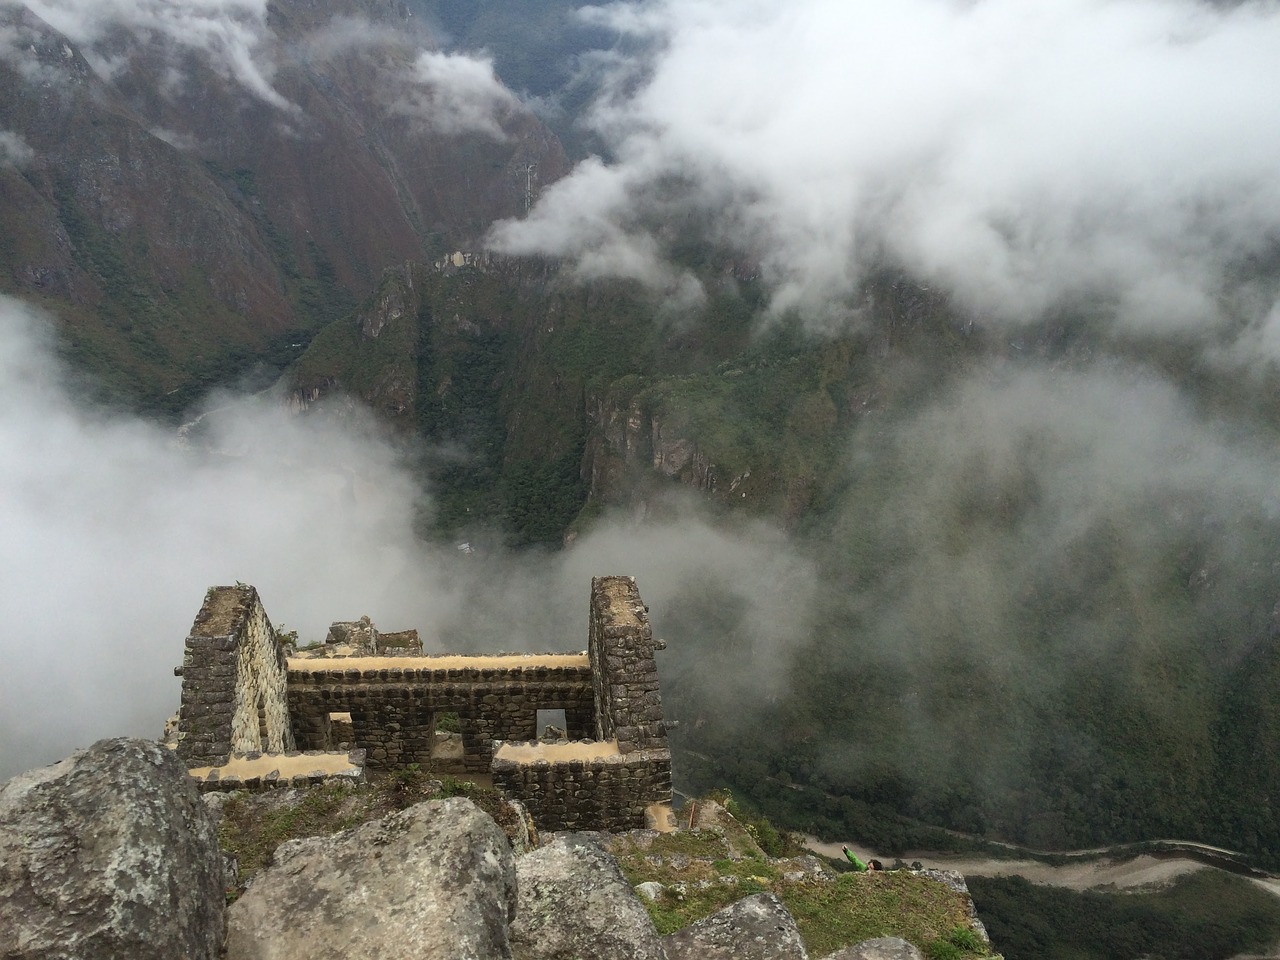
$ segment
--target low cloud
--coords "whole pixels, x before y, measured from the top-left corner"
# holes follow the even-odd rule
[[[876,266],[894,265],[942,288],[977,316],[1000,322],[1029,322],[1050,311],[1088,302],[1132,330],[1179,333],[1262,322],[1263,313],[1235,317],[1222,301],[1237,265],[1272,249],[1280,232],[1280,130],[1272,121],[1272,91],[1280,86],[1280,8],[1264,1],[1212,6],[1195,0],[1062,0],[1030,5],[1012,0],[909,0],[893,4],[704,0],[664,0],[597,7],[587,15],[637,40],[644,54],[614,60],[615,82],[587,121],[612,149],[608,160],[590,159],[544,195],[528,219],[500,224],[490,239],[500,251],[551,253],[576,259],[587,274],[615,273],[669,286],[669,220],[655,210],[696,211],[705,238],[759,265],[778,311],[794,309],[822,319]]]
[[[103,77],[109,77],[121,64],[118,48],[121,30],[143,45],[159,40],[181,50],[202,53],[219,72],[237,82],[254,96],[279,109],[291,111],[295,108],[271,85],[274,65],[271,59],[267,21],[267,0],[23,0],[23,5],[77,45]]]
[[[386,610],[389,618],[403,617],[405,598],[431,592],[429,571],[411,569],[414,487],[371,425],[348,430],[320,421],[292,420],[273,404],[242,402],[235,417],[220,417],[207,436],[214,452],[181,448],[172,433],[143,422],[86,412],[69,398],[49,346],[47,321],[11,298],[0,298],[0,391],[5,396],[0,421],[0,528],[4,531],[2,612],[11,629],[2,645],[9,663],[0,720],[7,742],[1,775],[56,758],[103,735],[154,735],[177,703],[178,684],[171,671],[182,659],[182,641],[209,585],[245,581],[259,585],[271,615],[312,637],[323,636],[326,621]]]
[[[382,72],[383,99],[390,112],[411,117],[414,121],[446,135],[479,133],[501,141],[506,138],[501,122],[524,105],[498,79],[488,55],[414,49],[406,32],[359,18],[336,17],[308,35],[301,53],[308,60],[326,61],[357,55],[376,63]],[[389,51],[396,51],[393,57],[379,56]]]
[[[21,135],[12,131],[0,130],[0,166],[24,166],[34,158],[34,152]]]
[[[419,54],[408,77],[410,83],[392,107],[394,111],[408,115],[445,134],[480,133],[497,140],[507,139],[499,121],[520,107],[518,99],[500,83],[494,71],[492,60],[486,57],[426,50]]]
[[[1168,673],[1179,668],[1199,677],[1225,674],[1272,628],[1280,587],[1273,546],[1280,531],[1280,462],[1268,433],[1214,420],[1165,380],[1123,364],[1094,364],[1077,370],[1027,364],[980,368],[919,410],[870,415],[852,438],[844,493],[820,545],[822,572],[846,589],[823,588],[824,618],[842,625],[839,644],[828,648],[832,669],[880,679],[868,709],[890,712],[900,743],[836,742],[823,761],[828,772],[856,780],[869,769],[898,769],[908,755],[917,774],[961,774],[978,791],[1025,788],[1036,741],[1027,736],[1074,683],[1096,692],[1100,678],[1159,725],[1184,706],[1168,702]]]
[[[760,669],[802,638],[811,572],[775,529],[760,524],[726,532],[681,507],[672,520],[639,527],[629,522],[604,523],[570,551],[551,555],[482,550],[474,555],[423,543],[414,534],[415,518],[430,502],[404,461],[405,450],[384,437],[376,423],[344,408],[341,416],[291,416],[274,399],[225,396],[211,399],[185,447],[174,431],[132,418],[90,411],[73,399],[52,348],[52,322],[20,301],[0,295],[0,581],[0,617],[8,626],[0,646],[7,667],[0,684],[0,725],[7,747],[0,756],[0,778],[58,758],[105,735],[156,737],[179,702],[180,682],[171,675],[207,586],[241,581],[257,585],[273,623],[298,630],[304,642],[322,639],[331,621],[369,615],[384,629],[418,628],[431,651],[582,650],[586,644],[590,577],[613,573],[634,575],[672,649],[664,674],[687,686],[707,684],[716,703],[736,692],[777,689],[778,674]],[[707,641],[697,634],[712,621],[738,654],[734,664],[701,657]]]
[[[160,89],[179,89],[184,82],[181,55],[195,53],[256,98],[288,114],[298,115],[298,108],[276,89],[273,81],[288,59],[302,63],[361,58],[381,71],[381,95],[385,107],[447,135],[478,133],[500,140],[505,139],[502,122],[523,106],[498,80],[491,59],[483,54],[449,53],[419,49],[424,37],[405,27],[346,15],[330,17],[295,43],[285,45],[268,22],[266,0],[151,0],[139,4],[125,0],[23,0],[22,5],[73,42],[99,76],[108,81],[128,66],[136,48],[163,51],[172,63],[163,79],[151,78]],[[0,35],[0,55],[15,63],[29,80],[47,81],[59,65],[42,63],[28,51],[30,31],[13,26]]]
[[[306,36],[303,53],[307,59],[328,60],[365,53],[371,48],[399,46],[405,43],[405,33],[383,24],[376,24],[364,18],[344,16],[336,16]]]

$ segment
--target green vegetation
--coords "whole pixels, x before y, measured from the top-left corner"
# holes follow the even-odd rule
[[[899,936],[929,951],[951,950],[937,956],[967,958],[989,956],[988,947],[968,928],[967,899],[938,882],[904,871],[848,873],[830,879],[787,879],[784,874],[798,870],[795,863],[770,857],[750,839],[754,836],[786,836],[760,816],[748,816],[745,823],[733,818],[721,821],[716,830],[681,831],[662,835],[643,845],[630,838],[614,839],[613,851],[631,884],[654,881],[664,885],[664,893],[646,905],[660,934],[672,933],[753,893],[775,892],[794,917],[810,956],[824,956],[850,944],[881,936]],[[720,794],[731,806],[735,802]]]
[[[614,506],[703,483],[708,506],[775,519],[794,531],[791,548],[814,567],[816,602],[803,612],[802,636],[766,665],[778,694],[746,711],[719,712],[706,696],[723,685],[721,660],[749,626],[741,599],[715,586],[691,584],[662,611],[668,631],[691,639],[666,653],[674,679],[663,690],[670,715],[703,720],[675,735],[680,767],[695,790],[726,782],[768,815],[827,836],[857,837],[885,853],[980,847],[954,831],[1052,851],[1176,836],[1241,849],[1264,863],[1280,863],[1280,827],[1266,798],[1280,793],[1280,768],[1256,760],[1274,753],[1280,734],[1267,692],[1280,682],[1280,638],[1267,626],[1280,578],[1270,553],[1280,525],[1263,510],[1225,515],[1170,488],[1096,505],[1087,522],[1062,527],[1053,477],[1073,469],[1054,445],[1032,432],[1003,451],[959,454],[946,440],[969,424],[937,414],[993,346],[960,331],[939,299],[894,276],[877,277],[867,287],[878,313],[860,334],[816,340],[785,320],[759,332],[758,290],[713,291],[701,313],[664,320],[639,290],[625,283],[564,284],[544,266],[508,264],[445,275],[421,269],[400,289],[407,311],[370,341],[351,318],[324,330],[298,367],[298,382],[327,378],[367,396],[431,444],[428,472],[437,508],[423,532],[441,538],[496,529],[510,546],[553,546]],[[669,458],[670,478],[652,468],[657,453]],[[1205,569],[1215,571],[1213,588],[1194,586]]]
[[[498,790],[451,777],[433,778],[429,769],[416,764],[410,764],[362,786],[327,784],[308,788],[297,794],[293,791],[270,791],[258,794],[239,793],[229,798],[223,807],[218,839],[223,850],[237,857],[242,883],[270,862],[275,849],[288,840],[334,834],[430,799],[462,796],[474,802],[511,835],[520,827],[513,809]],[[234,898],[241,891],[228,892]]]
[[[372,818],[369,798],[344,785],[325,785],[306,790],[296,803],[263,803],[262,799],[243,794],[232,797],[223,808],[218,840],[223,849],[237,857],[242,878],[247,878],[268,864],[276,848],[287,840],[330,834],[352,827]]]
[[[809,954],[820,957],[849,944],[877,937],[896,936],[921,946],[929,957],[966,958],[988,956],[988,947],[967,929],[967,899],[937,882],[905,871],[845,873],[832,883],[811,885],[788,885],[778,894],[796,919]]]
[[[1020,878],[970,878],[968,883],[984,923],[1009,960],[1132,960],[1136,957],[1160,957],[1169,960],[1219,960],[1247,953],[1269,953],[1280,940],[1280,906],[1274,894],[1262,890],[1249,881],[1210,869],[1184,876],[1161,890],[1120,894],[1074,891],[1032,884]]]
[[[54,198],[76,265],[93,285],[92,301],[85,304],[59,302],[51,305],[63,321],[60,344],[64,358],[91,378],[82,387],[101,402],[125,405],[157,417],[176,418],[213,387],[237,384],[258,388],[268,385],[297,356],[317,325],[349,310],[353,299],[338,286],[331,267],[314,243],[309,243],[311,262],[305,270],[299,268],[287,244],[258,207],[244,205],[244,210],[256,216],[267,240],[281,256],[282,282],[297,314],[287,329],[264,330],[248,320],[243,310],[222,302],[204,269],[192,264],[175,275],[161,269],[149,246],[147,228],[136,223],[116,232],[103,227],[100,215],[82,204],[70,177],[54,183]],[[256,188],[252,171],[225,172],[211,163],[207,172],[225,185],[231,198],[251,196]]]

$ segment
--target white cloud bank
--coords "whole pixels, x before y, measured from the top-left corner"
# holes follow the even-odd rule
[[[463,54],[426,51],[418,55],[410,75],[413,83],[393,108],[418,118],[444,134],[481,133],[499,140],[506,139],[498,120],[520,106],[518,99],[498,81],[491,59]]]
[[[24,166],[34,158],[34,152],[21,135],[11,131],[0,129],[0,165]]]
[[[267,24],[267,0],[22,0],[27,8],[89,53],[115,31],[123,30],[145,43],[155,38],[169,41],[180,48],[205,54],[213,65],[262,100],[282,110],[292,107],[272,86],[273,65],[265,48],[269,35]],[[98,57],[92,62],[97,71],[109,73],[112,67],[111,59]]]
[[[604,526],[567,552],[551,556],[461,555],[450,546],[435,548],[416,539],[413,520],[423,492],[373,421],[289,416],[280,403],[225,397],[199,428],[207,442],[183,448],[173,432],[139,420],[86,411],[72,399],[52,355],[48,321],[18,300],[0,294],[0,622],[0,740],[0,780],[107,736],[159,737],[164,721],[178,706],[183,642],[208,586],[242,581],[258,587],[272,621],[299,630],[303,642],[322,639],[331,621],[369,615],[384,629],[418,628],[430,650],[572,650],[585,648],[590,576],[615,573],[634,575],[662,630],[662,612],[710,592],[738,611],[734,634],[745,648],[770,661],[804,632],[803,606],[813,577],[775,531],[759,526],[731,535],[692,516],[643,528]],[[744,666],[739,683],[755,690],[776,680]],[[734,689],[722,664],[716,675],[719,690]]]
[[[714,239],[759,263],[779,309],[798,307],[818,317],[851,292],[869,265],[888,262],[948,289],[977,314],[1025,320],[1080,296],[1106,299],[1130,325],[1186,330],[1220,319],[1219,299],[1228,265],[1274,244],[1280,233],[1280,126],[1273,121],[1280,78],[1280,6],[1270,1],[1214,6],[1192,0],[893,0],[653,0],[588,10],[592,20],[650,40],[645,58],[616,61],[617,82],[589,120],[612,147],[614,160],[588,160],[546,191],[530,219],[499,225],[491,240],[499,250],[573,257],[585,273],[626,275],[670,287],[670,268],[663,264],[662,232],[672,215],[698,210]]]

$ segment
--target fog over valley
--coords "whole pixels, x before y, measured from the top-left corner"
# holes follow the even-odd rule
[[[210,398],[208,425],[192,445],[181,445],[174,431],[120,414],[90,410],[68,395],[68,373],[52,356],[48,319],[9,297],[0,300],[3,477],[0,513],[5,531],[3,613],[10,622],[29,625],[7,638],[3,727],[10,735],[0,776],[54,760],[109,733],[154,737],[178,702],[183,642],[208,586],[242,581],[257,586],[276,627],[297,630],[303,643],[322,640],[331,621],[369,615],[385,630],[418,628],[431,652],[585,650],[589,578],[611,571],[638,576],[647,601],[660,607],[703,580],[739,599],[754,622],[751,640],[764,648],[785,644],[800,631],[811,575],[778,532],[762,525],[726,532],[698,518],[691,504],[677,507],[682,519],[638,527],[628,522],[600,526],[570,551],[552,554],[460,553],[452,542],[433,546],[414,537],[414,510],[430,508],[430,495],[405,467],[405,453],[365,414],[344,410],[340,416],[292,417],[277,396]],[[777,682],[767,677],[742,679],[751,688]]]
[[[382,630],[419,629],[429,651],[582,650],[592,575],[633,574],[667,650],[658,658],[681,788],[728,785],[781,820],[897,854],[940,840],[936,827],[1054,850],[1171,836],[1225,846],[1280,865],[1280,829],[1273,815],[1280,727],[1268,705],[1280,676],[1280,63],[1280,6],[1270,0],[896,0],[653,0],[516,12],[443,0],[0,3],[0,482],[3,778],[111,734],[156,737],[178,701],[182,641],[209,585],[253,583],[274,623],[320,641],[331,621],[370,616]]]

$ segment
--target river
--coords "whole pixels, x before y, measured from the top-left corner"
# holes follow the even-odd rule
[[[1105,889],[1125,890],[1167,883],[1179,876],[1203,869],[1222,869],[1244,874],[1254,883],[1280,898],[1280,877],[1256,871],[1232,868],[1232,862],[1220,856],[1231,852],[1207,846],[1183,844],[1186,849],[1199,853],[1199,858],[1181,853],[1157,854],[1125,854],[1125,846],[1065,853],[1071,860],[1065,864],[1055,865],[1031,859],[1004,859],[924,852],[909,853],[901,858],[907,862],[918,861],[928,867],[957,871],[966,876],[1020,876],[1032,882],[1054,885],[1074,890]],[[806,845],[815,852],[828,857],[841,857],[841,844],[824,842],[806,836]],[[890,860],[854,843],[848,843],[849,847],[864,861],[872,857]]]

